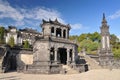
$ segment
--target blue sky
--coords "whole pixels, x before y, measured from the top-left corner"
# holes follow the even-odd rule
[[[40,31],[40,27],[39,26],[41,22],[42,19],[48,20],[50,18],[53,20],[57,18],[61,23],[68,24],[68,23],[70,24],[72,29],[71,28],[70,34],[73,35],[79,35],[83,33],[91,33],[96,32],[94,31],[100,32],[100,29],[102,17],[103,13],[105,13],[108,24],[110,27],[110,33],[112,34],[116,34],[119,38],[120,34],[120,31],[119,33],[120,27],[120,0],[0,0],[0,25],[2,25],[6,27],[9,25],[13,25],[17,27],[18,28],[24,28],[26,27],[36,29],[39,31]]]

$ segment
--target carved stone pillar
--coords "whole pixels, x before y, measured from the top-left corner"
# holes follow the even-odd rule
[[[61,29],[61,36],[63,39],[63,29]]]
[[[68,29],[66,29],[66,39],[68,39]]]
[[[75,61],[75,50],[73,50],[72,55],[72,62],[74,65]]]
[[[56,64],[57,62],[57,49],[55,49],[55,53],[54,60]]]
[[[54,34],[56,38],[56,28],[54,26]]]
[[[67,34],[67,39],[69,39],[69,30],[68,28],[67,32],[68,36]]]
[[[69,66],[70,62],[70,49],[67,49],[67,63]]]

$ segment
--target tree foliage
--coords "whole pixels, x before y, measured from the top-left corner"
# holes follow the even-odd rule
[[[79,45],[78,44],[78,49],[79,53],[83,48],[88,52],[86,53],[93,54],[97,53],[98,48],[100,47],[100,43],[101,37],[99,33],[97,32],[93,32],[95,33],[85,33],[78,36],[70,36],[70,40],[78,39],[77,40],[77,41]],[[111,49],[112,47],[112,52],[114,53],[114,57],[116,58],[120,58],[120,43],[119,39],[116,35],[112,34],[110,36],[110,44],[112,45]]]
[[[8,45],[10,45],[10,47],[14,47],[15,46],[14,37],[12,35],[9,40]]]
[[[28,40],[25,40],[24,43],[23,47],[26,49],[30,48],[30,46]]]
[[[0,27],[0,43],[4,43],[4,35],[5,31],[4,27]]]
[[[120,49],[114,49],[113,52],[114,52],[114,56],[116,59],[120,59]]]

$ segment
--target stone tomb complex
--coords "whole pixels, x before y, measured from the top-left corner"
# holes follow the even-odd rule
[[[13,70],[15,70],[15,68],[18,72],[42,74],[63,73],[67,72],[64,67],[66,66],[67,67],[77,71],[78,72],[83,72],[88,70],[87,64],[85,63],[81,63],[79,62],[80,60],[78,56],[77,45],[74,41],[70,41],[69,38],[69,32],[71,28],[69,24],[67,25],[61,24],[57,19],[54,21],[51,20],[47,21],[43,20],[43,22],[41,25],[42,31],[43,32],[39,33],[30,29],[24,29],[17,31],[15,27],[9,27],[9,33],[7,33],[6,38],[5,37],[7,43],[9,39],[12,35],[13,36],[15,40],[15,44],[18,45],[18,44],[21,45],[23,44],[24,40],[28,40],[31,45],[32,45],[32,49],[30,50],[26,49],[22,49],[21,47],[8,48],[8,49],[4,47],[3,49],[1,46],[1,51],[3,52],[3,56],[1,56],[1,63],[0,65],[2,72],[6,72],[12,69]],[[32,31],[33,33],[33,34],[31,33]],[[14,35],[11,34],[15,33],[14,34]],[[14,61],[14,65],[13,63]]]
[[[0,48],[0,57],[0,68],[1,72],[7,72],[11,70],[16,70],[19,72],[29,73],[36,74],[52,74],[65,73],[69,71],[64,69],[67,69],[72,70],[73,72],[75,71],[79,73],[80,72],[84,72],[88,70],[88,66],[84,58],[79,57],[77,47],[78,49],[78,46],[75,41],[70,41],[69,38],[69,32],[71,28],[69,24],[66,25],[61,23],[56,19],[55,21],[49,20],[50,21],[43,20],[41,26],[42,32],[40,33],[35,30],[29,29],[20,29],[19,31],[14,27],[9,26],[9,28],[10,29],[6,30],[5,38],[6,44],[7,44],[11,36],[14,37],[15,43],[16,46],[17,44],[17,47],[11,48],[8,46],[3,46],[2,48],[0,44]],[[112,66],[114,61],[113,56],[111,49],[110,42],[110,38],[109,27],[105,18],[105,15],[103,14],[102,26],[100,27],[101,31],[101,46],[99,50],[98,57],[99,65],[106,68]],[[24,42],[24,41],[28,40],[29,44],[31,45],[31,49],[22,49],[21,47]],[[86,56],[85,54],[84,57]]]

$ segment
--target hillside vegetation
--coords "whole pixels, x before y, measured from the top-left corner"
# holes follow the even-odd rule
[[[78,49],[79,53],[83,48],[86,50],[87,54],[97,54],[97,52],[100,47],[101,43],[100,44],[101,38],[101,37],[99,33],[97,32],[93,32],[95,33],[84,33],[78,36],[76,35],[70,36],[70,40],[76,40],[78,45]],[[110,36],[110,40],[111,48],[115,58],[120,59],[120,43],[119,39],[116,35],[112,34]]]

